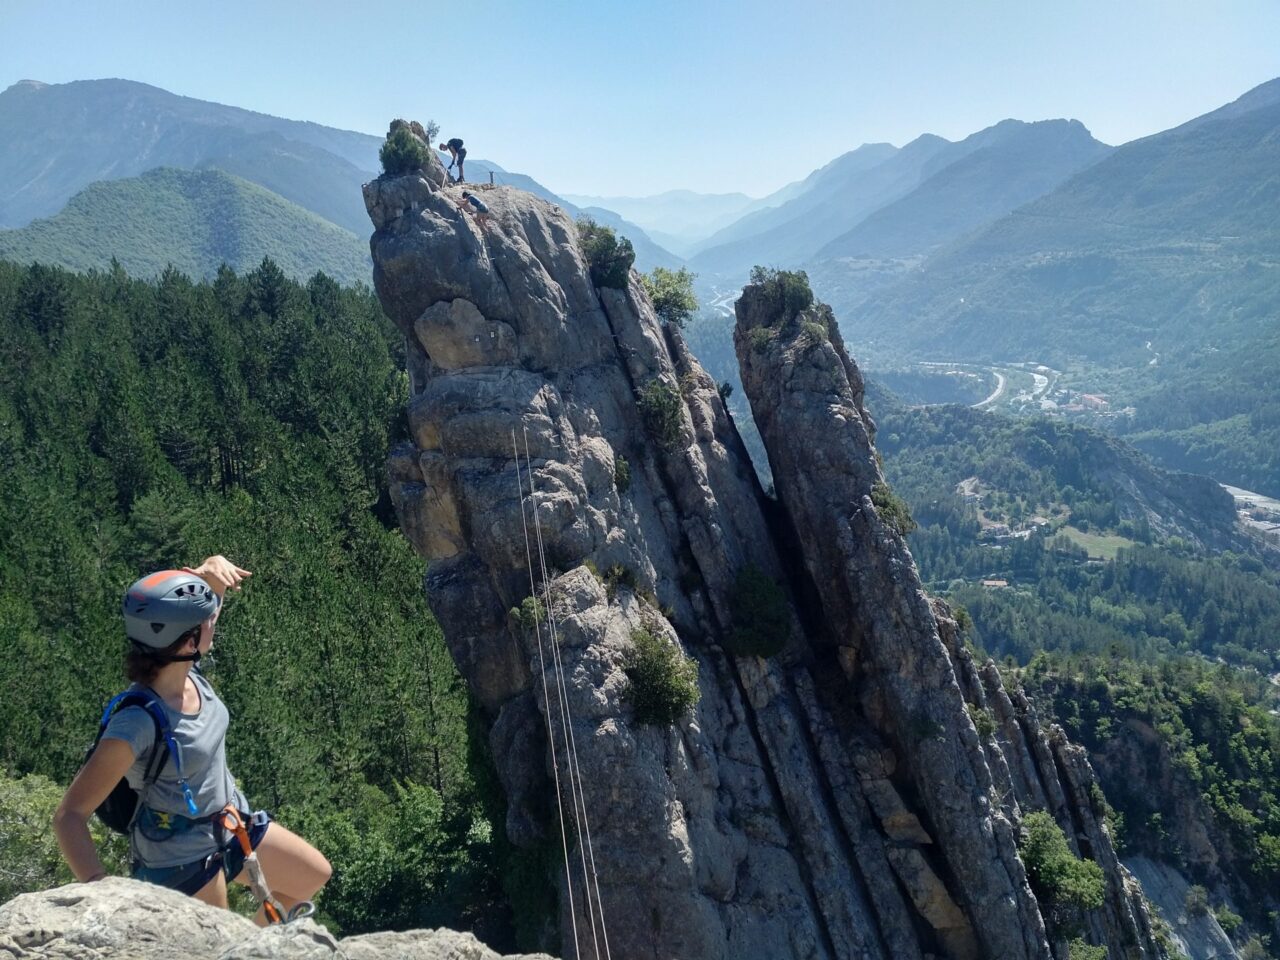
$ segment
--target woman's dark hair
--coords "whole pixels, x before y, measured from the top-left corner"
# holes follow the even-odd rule
[[[125,654],[124,671],[127,678],[130,682],[148,685],[153,681],[159,670],[171,662],[171,657],[179,652],[182,647],[190,640],[197,639],[202,625],[198,624],[183,634],[175,641],[167,647],[144,651],[139,645],[131,643],[129,650]]]

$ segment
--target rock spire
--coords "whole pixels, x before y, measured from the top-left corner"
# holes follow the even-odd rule
[[[614,960],[770,958],[1066,958],[1067,947],[1029,886],[1016,839],[1029,810],[1049,809],[1076,849],[1104,867],[1108,892],[1104,906],[1069,919],[1090,942],[1108,944],[1111,960],[1160,957],[1136,884],[1116,861],[1085,757],[1002,683],[994,664],[973,664],[944,605],[926,597],[887,500],[857,368],[845,351],[828,308],[795,302],[769,282],[748,286],[738,304],[735,339],[746,391],[769,453],[778,497],[766,497],[718,391],[674,327],[659,322],[634,272],[623,289],[594,287],[573,220],[560,208],[511,187],[483,191],[490,217],[476,221],[435,166],[421,174],[378,179],[365,187],[376,288],[386,312],[405,333],[412,394],[407,412],[413,441],[393,451],[387,470],[402,528],[427,562],[426,594],[462,674],[491,720],[490,742],[509,807],[506,831],[516,844],[560,846],[554,783],[570,777],[563,748],[554,767],[548,731],[571,725],[608,938]],[[673,726],[641,725],[628,700],[627,659],[640,630],[664,639],[696,662],[700,701]],[[558,677],[519,610],[531,592],[524,534],[531,506],[511,449],[527,444],[562,664]],[[771,582],[776,594],[773,656],[735,655],[747,619],[743,586]],[[575,957],[574,927],[587,957],[593,921],[582,873],[547,877],[558,886],[563,957]],[[554,690],[562,677],[569,710],[564,719]],[[974,725],[979,714],[992,720],[985,736]]]

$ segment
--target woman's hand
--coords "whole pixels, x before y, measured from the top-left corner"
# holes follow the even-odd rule
[[[194,568],[186,567],[184,571],[197,575],[206,581],[220,598],[229,589],[241,590],[242,581],[252,575],[250,571],[240,568],[223,556],[216,555],[206,559],[199,567]]]

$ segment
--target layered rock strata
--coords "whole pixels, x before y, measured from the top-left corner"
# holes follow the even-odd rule
[[[478,222],[459,206],[460,191],[430,172],[367,184],[375,284],[385,310],[405,333],[412,390],[408,413],[413,441],[392,452],[387,471],[404,531],[427,561],[426,594],[462,674],[493,722],[489,739],[509,804],[506,828],[514,842],[560,850],[556,782],[566,810],[584,810],[589,822],[566,830],[573,871],[546,878],[558,887],[563,956],[591,955],[606,936],[612,958],[1064,958],[1065,946],[1051,943],[1016,849],[1020,811],[1044,805],[1010,787],[1015,779],[1059,785],[1061,821],[1081,850],[1103,861],[1115,892],[1128,885],[1097,816],[1088,820],[1033,723],[1011,740],[980,741],[967,707],[1004,694],[998,680],[979,676],[921,589],[911,556],[869,499],[879,477],[858,374],[825,314],[788,318],[749,287],[738,307],[742,376],[771,455],[779,501],[765,497],[715,384],[689,352],[677,328],[660,323],[634,273],[625,289],[594,288],[571,221],[561,209],[513,188],[484,191],[491,216]],[[666,639],[697,661],[700,702],[671,727],[639,725],[628,701],[624,662],[640,629]],[[782,585],[782,651],[768,659],[731,655],[745,571]],[[1110,943],[1111,958],[1158,956],[1135,897],[1116,894],[1086,922],[1091,940]],[[512,614],[534,590],[542,594],[539,547],[545,552],[560,669],[543,630]],[[588,908],[585,875],[598,878],[603,917]],[[582,794],[573,796],[568,758],[577,752]],[[590,829],[592,859],[575,843]],[[527,443],[534,494],[522,467]]]

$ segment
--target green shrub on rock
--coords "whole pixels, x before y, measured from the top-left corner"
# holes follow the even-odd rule
[[[682,400],[678,391],[673,387],[655,378],[648,383],[641,392],[638,403],[646,428],[655,441],[665,448],[673,448],[680,438]]]
[[[1210,907],[1208,892],[1204,886],[1197,884],[1188,887],[1184,899],[1184,906],[1189,916],[1196,917],[1204,916],[1208,914]]]
[[[512,622],[522,631],[528,633],[534,632],[540,624],[546,620],[546,613],[543,605],[535,596],[527,596],[518,607],[512,607],[508,615]]]
[[[1023,819],[1019,848],[1033,892],[1043,903],[1093,909],[1103,905],[1105,882],[1101,867],[1095,862],[1078,858],[1071,850],[1064,833],[1048,811],[1035,811]]]
[[[407,127],[399,127],[392,132],[382,146],[379,154],[384,173],[392,176],[396,176],[424,169],[430,161],[429,148]]]
[[[976,706],[972,704],[967,704],[968,711],[979,736],[983,740],[988,740],[994,737],[997,731],[997,722],[989,709]]]
[[[641,274],[640,279],[657,315],[662,321],[681,327],[698,310],[698,302],[693,291],[694,274],[685,267],[675,271],[656,266],[650,274]]]
[[[631,471],[629,463],[625,457],[620,455],[615,458],[614,473],[614,481],[616,490],[620,494],[625,494],[629,488],[631,483]]]
[[[646,630],[637,630],[632,633],[632,648],[624,655],[623,668],[629,683],[622,697],[632,708],[637,723],[649,725],[669,725],[676,722],[698,701],[700,694],[697,683],[697,664],[683,654],[675,644]]]
[[[814,298],[807,275],[804,271],[790,271],[754,266],[750,275],[750,284],[761,287],[765,297],[773,303],[775,310],[783,315],[784,321],[789,321],[813,304]]]
[[[635,259],[635,254],[630,240],[625,237],[618,237],[611,228],[598,224],[588,216],[577,220],[577,225],[582,252],[588,264],[592,283],[597,287],[626,289],[630,271]]]
[[[895,494],[886,482],[878,481],[874,484],[871,494],[872,501],[881,519],[901,536],[905,537],[916,529],[916,524],[905,502]]]
[[[730,610],[733,620],[733,628],[728,644],[729,652],[737,656],[770,657],[782,651],[790,638],[790,618],[785,593],[781,587],[754,564],[747,564],[737,574],[730,596]]]
[[[1069,960],[1108,960],[1108,951],[1106,947],[1091,945],[1081,938],[1077,938],[1069,943]]]
[[[1243,922],[1243,918],[1234,912],[1224,904],[1215,908],[1213,912],[1217,921],[1222,928],[1229,936],[1233,934]]]

